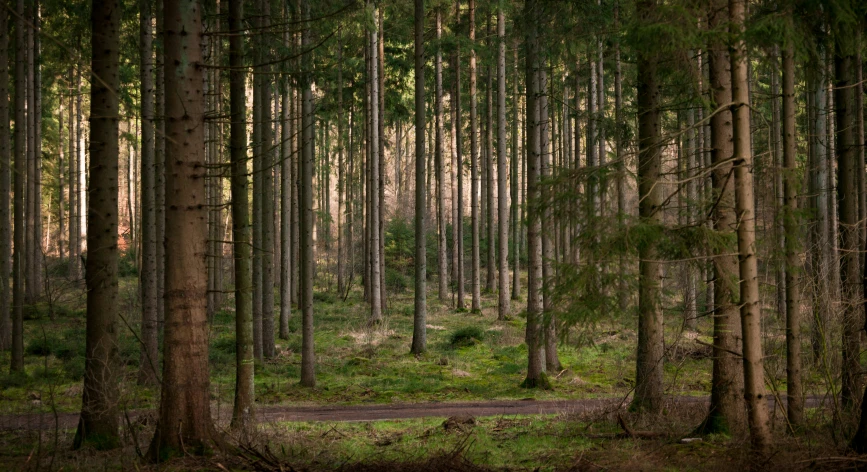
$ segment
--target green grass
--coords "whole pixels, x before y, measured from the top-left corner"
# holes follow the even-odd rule
[[[522,303],[513,303],[513,315],[505,322],[496,321],[497,294],[483,294],[480,314],[460,312],[438,300],[434,292],[428,295],[427,352],[418,356],[409,354],[413,322],[413,300],[410,292],[391,293],[382,323],[371,326],[367,323],[369,306],[361,298],[360,282],[344,301],[333,293],[322,290],[316,292],[314,305],[317,387],[312,389],[300,387],[300,314],[293,308],[288,339],[277,339],[277,357],[256,365],[256,401],[265,404],[343,404],[536,398],[540,400],[551,399],[626,396],[633,386],[636,337],[629,315],[612,314],[612,319],[589,327],[577,326],[563,336],[558,350],[564,371],[548,373],[553,390],[528,390],[520,387],[526,375],[527,353],[524,341],[525,318],[521,316]],[[84,299],[80,289],[69,289],[53,303],[53,321],[45,309],[35,310],[36,316],[25,322],[26,376],[0,375],[0,412],[50,412],[52,403],[59,411],[77,411],[80,407],[80,387],[84,372]],[[157,399],[154,390],[135,385],[139,359],[137,339],[130,329],[137,329],[139,312],[135,277],[121,278],[120,293],[119,351],[122,359],[122,401],[125,408],[153,408]],[[210,324],[210,352],[212,388],[216,400],[228,404],[233,401],[235,344],[232,300],[228,295],[222,311],[218,312]],[[667,393],[706,395],[710,387],[711,359],[675,355],[665,363]],[[666,330],[666,340],[677,339],[677,324],[673,322]],[[9,353],[0,353],[0,363],[8,365]],[[38,402],[28,400],[35,394],[43,399]]]
[[[586,424],[553,416],[511,416],[507,418],[476,418],[473,424],[463,424],[449,429],[445,428],[443,418],[332,424],[316,423],[283,423],[274,427],[270,449],[285,457],[288,463],[301,464],[315,462],[321,470],[353,462],[383,463],[394,462],[423,462],[439,456],[448,455],[460,447],[464,458],[478,465],[494,468],[549,468],[566,466],[584,451],[593,445],[593,441],[577,434]]]

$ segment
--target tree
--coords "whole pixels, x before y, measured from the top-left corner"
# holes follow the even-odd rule
[[[244,39],[237,34],[229,37],[230,91],[230,144],[233,252],[235,283],[235,331],[236,353],[236,378],[232,425],[243,430],[252,424],[254,416],[254,373],[252,301],[251,232],[248,199],[249,184],[247,173],[246,111],[244,56]],[[229,31],[240,31],[243,27],[243,0],[229,0]],[[284,305],[290,305],[290,300],[280,300]]]
[[[526,93],[527,115],[526,123],[527,143],[527,169],[528,280],[526,339],[528,350],[528,369],[527,376],[522,385],[528,388],[548,388],[543,350],[544,342],[544,332],[542,328],[543,309],[542,290],[543,283],[542,270],[542,257],[541,214],[538,209],[540,202],[540,182],[542,157],[541,134],[543,129],[539,97],[544,94],[539,74],[541,68],[539,36],[538,30],[541,17],[540,7],[535,0],[525,0],[524,14],[526,33]]]
[[[507,200],[506,143],[506,83],[505,66],[506,60],[504,0],[500,0],[497,9],[497,39],[498,45],[497,68],[497,174],[498,242],[498,269],[499,275],[498,284],[498,320],[504,320],[510,311],[509,274],[508,263],[508,234],[509,224]],[[516,135],[511,138],[516,142]],[[513,173],[512,179],[517,178]]]
[[[454,91],[450,101],[454,117],[453,122],[453,137],[455,149],[455,159],[454,163],[457,183],[455,204],[457,210],[453,219],[453,225],[456,230],[454,240],[456,291],[457,298],[456,309],[461,310],[465,309],[464,262],[464,239],[463,235],[464,193],[463,178],[464,170],[462,136],[463,130],[461,104],[461,51],[460,42],[458,42],[453,58],[454,68]],[[456,35],[460,27],[460,10],[461,0],[455,0],[455,29]]]
[[[783,216],[786,258],[785,269],[785,290],[787,365],[787,413],[789,423],[796,431],[804,426],[804,407],[801,371],[800,294],[798,281],[801,270],[798,239],[799,223],[797,218],[798,202],[797,157],[796,120],[794,47],[790,40],[783,48],[782,63],[782,114],[783,128],[782,132],[784,177],[784,204],[785,212]],[[791,26],[792,11],[788,11],[786,16]]]
[[[140,22],[139,26],[140,48],[141,131],[141,226],[142,230],[141,243],[141,286],[142,308],[140,365],[138,383],[146,385],[153,385],[157,383],[158,353],[158,333],[157,329],[158,315],[158,295],[156,250],[157,244],[155,222],[156,217],[154,156],[155,150],[153,115],[154,111],[152,29],[151,0],[140,0]]]
[[[384,156],[380,155],[380,129],[379,85],[379,66],[378,25],[369,34],[369,41],[371,63],[370,86],[370,158],[369,162],[370,178],[370,209],[369,248],[371,309],[370,318],[371,323],[379,323],[382,319],[383,296],[382,285],[382,253],[380,249],[380,229],[382,215],[379,189],[381,185],[380,159]],[[373,17],[377,18],[377,5],[373,2]]]
[[[25,117],[25,94],[26,60],[25,36],[26,21],[24,17],[24,0],[18,0],[16,7],[15,100],[14,157],[13,219],[14,223],[12,271],[13,275],[12,296],[11,372],[24,372],[23,320],[24,290],[23,272],[25,232],[24,221],[24,181],[26,154]]]
[[[310,49],[312,45],[310,27],[307,22],[310,17],[310,9],[309,0],[301,0],[301,18],[304,24],[301,34],[301,48],[302,52],[300,81],[301,89],[301,130],[302,148],[299,177],[299,192],[300,276],[300,300],[302,315],[302,345],[301,386],[314,387],[316,383],[315,376],[315,357],[313,333],[313,237],[312,179],[314,160],[313,99],[310,73],[312,61],[312,53]]]
[[[663,319],[660,304],[660,280],[662,276],[656,241],[645,241],[638,247],[639,265],[639,315],[636,384],[632,408],[658,414],[662,410],[663,392]],[[658,185],[661,169],[660,86],[658,67],[658,54],[651,45],[646,45],[637,51],[638,88],[637,93],[638,135],[638,170],[639,216],[643,224],[658,225],[662,223],[661,207],[663,203],[662,188]],[[658,20],[657,13],[658,3],[654,0],[641,0],[636,3],[636,11],[640,24],[647,25]]]
[[[438,293],[440,301],[444,302],[448,300],[448,287],[447,224],[445,210],[445,176],[443,154],[444,126],[442,70],[442,8],[438,7],[436,11],[436,36],[437,42],[435,64],[435,128],[436,132],[435,139],[435,167],[437,186],[436,198],[437,228]],[[418,127],[419,123],[416,123],[416,129],[424,129]],[[417,114],[421,113],[416,109]],[[416,141],[420,141],[417,137]]]
[[[207,288],[206,254],[207,250],[207,209],[205,181],[205,162],[203,74],[201,9],[197,0],[164,1],[164,12],[166,144],[166,256],[165,291],[165,326],[163,374],[158,423],[147,454],[151,461],[160,461],[182,454],[204,454],[218,441],[211,418],[208,355]]]
[[[119,47],[121,16],[121,3],[116,0],[95,0],[91,6],[92,44],[105,46],[92,48],[91,82],[90,145],[90,173],[87,244],[89,249],[86,264],[87,308],[85,374],[81,415],[74,441],[74,448],[89,444],[101,449],[111,449],[119,446],[118,402],[119,392],[116,384],[119,364],[117,339],[118,279],[118,251],[117,242],[118,210],[118,177]]]
[[[424,54],[424,0],[415,0],[415,126],[416,132],[415,171],[415,274],[414,321],[411,353],[420,354],[426,350],[426,247],[424,214],[427,203],[425,197],[425,159],[423,135],[425,128],[424,70],[425,65]],[[437,137],[441,138],[441,116],[442,112],[441,95],[441,59],[438,48],[437,61]],[[438,203],[438,215],[442,218],[443,208],[442,197]],[[441,170],[441,143],[438,147],[438,170]],[[437,10],[437,34],[439,35],[441,24],[439,10]],[[441,269],[440,278],[445,274]]]
[[[841,401],[845,408],[856,408],[861,387],[860,376],[860,322],[864,316],[860,287],[862,272],[860,267],[858,202],[859,194],[856,175],[864,172],[864,161],[858,162],[856,135],[857,123],[855,116],[855,97],[856,75],[854,70],[855,48],[861,46],[854,41],[857,37],[852,24],[846,18],[844,10],[834,13],[836,25],[834,64],[835,85],[834,89],[835,127],[837,163],[837,196],[839,212],[839,231],[841,243],[841,294],[843,306],[843,319]],[[839,5],[846,9],[849,2],[844,2]]]
[[[736,39],[730,53],[733,112],[733,162],[735,182],[735,207],[738,222],[737,231],[740,283],[740,310],[743,341],[744,391],[747,408],[747,416],[752,445],[755,450],[764,451],[769,447],[771,439],[768,421],[767,401],[765,397],[761,329],[757,259],[755,252],[755,221],[752,144],[750,134],[750,103],[747,64],[746,43],[742,36],[745,13],[745,0],[729,0],[729,20]]]
[[[481,312],[480,299],[480,213],[479,203],[480,193],[478,146],[478,128],[477,67],[476,61],[475,42],[475,0],[469,0],[469,24],[470,60],[469,65],[470,121],[470,158],[471,180],[471,268],[472,303],[471,312]]]
[[[713,316],[713,366],[710,410],[699,431],[706,433],[719,433],[740,434],[745,426],[744,408],[742,400],[743,382],[743,370],[736,353],[741,352],[740,336],[741,330],[736,297],[737,266],[738,262],[732,243],[714,248],[713,265],[714,293]],[[732,102],[731,87],[731,63],[726,45],[716,36],[712,36],[708,49],[709,86],[712,93],[711,102],[716,109],[710,117],[710,145],[713,174],[713,193],[717,201],[712,216],[714,230],[729,240],[738,222],[734,209],[734,181],[729,177],[732,173],[733,137],[731,110],[726,106]],[[726,23],[725,3],[719,0],[708,6],[708,21],[707,26],[710,31],[724,30]]]
[[[0,350],[9,350],[11,340],[10,299],[10,285],[9,280],[11,255],[12,251],[10,205],[12,154],[10,138],[9,95],[8,53],[9,43],[8,13],[5,8],[0,14],[0,31],[4,32],[0,37],[0,94]]]

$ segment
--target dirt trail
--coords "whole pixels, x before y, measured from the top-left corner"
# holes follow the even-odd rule
[[[617,407],[625,403],[621,397],[611,398],[540,401],[532,399],[520,400],[502,400],[450,403],[435,402],[364,405],[306,406],[259,406],[257,413],[259,423],[268,423],[284,421],[334,422],[353,421],[368,421],[430,417],[472,416],[476,417],[544,414],[577,414]],[[79,417],[78,413],[13,414],[0,415],[0,431],[21,430],[52,430],[56,428],[62,430],[75,428]],[[211,408],[217,424],[228,423],[231,407]],[[669,397],[669,401],[682,404],[709,403],[709,397]],[[153,417],[153,410],[129,411],[129,418],[133,422]],[[819,406],[830,400],[822,397],[811,397],[806,400],[809,407]],[[775,407],[775,399],[769,398],[769,407]]]

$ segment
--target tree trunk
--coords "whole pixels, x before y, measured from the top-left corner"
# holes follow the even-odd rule
[[[426,173],[425,164],[424,136],[425,122],[424,70],[425,66],[424,49],[424,0],[415,0],[415,52],[415,127],[416,131],[415,148],[415,285],[413,334],[411,352],[419,355],[426,350],[426,246],[424,213],[426,207],[424,182]],[[441,56],[438,49],[436,65],[437,71],[437,166],[441,171],[441,119],[442,112],[441,89]],[[439,221],[443,222],[442,179],[437,179],[440,197],[437,205]],[[437,37],[441,31],[441,19],[440,10],[437,10]],[[444,250],[444,238],[440,237],[441,246]],[[441,267],[440,278],[445,274]],[[444,256],[439,259],[444,261]]]
[[[68,243],[69,261],[68,278],[74,281],[80,277],[79,254],[80,249],[77,212],[78,181],[77,177],[78,159],[77,136],[76,127],[77,121],[74,116],[80,105],[79,95],[80,91],[80,83],[78,74],[74,73],[71,66],[68,73],[71,79],[75,77],[76,86],[70,85],[69,128],[69,153],[68,162],[69,194],[69,206]]]
[[[382,277],[381,270],[380,233],[381,203],[379,191],[381,184],[380,161],[382,157],[380,153],[380,137],[379,76],[378,28],[370,33],[370,55],[371,59],[370,94],[370,158],[369,162],[370,178],[370,187],[369,191],[371,204],[370,209],[369,245],[371,274],[370,279],[371,302],[370,321],[378,324],[382,319]],[[379,17],[376,13],[376,6],[374,3],[374,18]],[[424,131],[419,129],[419,133]]]
[[[443,100],[442,67],[442,48],[440,43],[442,36],[442,8],[436,8],[436,33],[437,45],[435,63],[435,127],[436,131],[435,140],[435,167],[437,186],[436,199],[437,227],[438,294],[440,302],[447,302],[449,296],[447,246],[447,224],[445,210],[445,179],[443,153],[444,127]],[[420,113],[424,113],[423,108]]]
[[[790,42],[783,50],[782,61],[782,118],[783,122],[782,143],[784,178],[784,209],[783,218],[786,256],[785,273],[785,287],[787,366],[787,411],[789,423],[795,431],[801,429],[804,424],[804,403],[801,370],[800,296],[799,287],[799,279],[801,271],[799,239],[798,202],[797,162],[796,117],[794,47]]]
[[[464,212],[463,159],[462,130],[461,69],[461,52],[460,43],[458,43],[454,57],[454,75],[455,79],[453,100],[451,100],[454,115],[453,126],[454,130],[453,135],[455,150],[455,170],[457,177],[457,194],[456,205],[457,211],[453,223],[456,229],[455,246],[456,259],[455,263],[456,271],[457,298],[456,309],[465,310],[464,300],[465,296],[464,275],[464,234],[463,216]],[[455,0],[455,15],[456,23],[455,27],[456,35],[460,28],[460,10],[461,0]]]
[[[232,426],[239,429],[246,429],[254,425],[254,367],[252,301],[251,232],[248,199],[246,116],[244,53],[244,41],[240,35],[229,36],[230,91],[230,115],[231,119],[230,138],[232,235],[235,282],[236,376]],[[243,0],[229,0],[229,31],[240,31],[243,27]]]
[[[13,212],[14,214],[12,274],[13,272],[12,301],[11,363],[10,372],[24,372],[23,322],[24,288],[23,275],[25,229],[24,220],[24,179],[26,160],[25,109],[26,93],[25,89],[26,71],[26,52],[25,35],[26,22],[24,15],[24,0],[18,0],[16,6],[16,17],[15,27],[16,31],[15,76],[15,95],[14,164]]]
[[[310,72],[312,68],[311,35],[308,20],[310,16],[309,0],[301,0],[301,13],[305,26],[301,33],[302,39],[301,50],[303,51],[300,76],[302,100],[301,113],[301,125],[302,153],[300,163],[299,211],[300,257],[300,301],[302,314],[302,337],[301,386],[315,387],[315,357],[313,331],[313,237],[312,179],[314,162],[314,133],[313,126],[314,114]]]
[[[10,283],[9,279],[12,248],[11,234],[12,228],[10,200],[11,183],[12,152],[10,138],[11,127],[9,109],[9,53],[9,34],[4,34],[10,31],[8,24],[9,12],[4,9],[0,14],[0,31],[5,32],[0,37],[0,66],[0,351],[5,351],[10,348],[11,338],[11,324]],[[62,162],[58,173],[63,174]],[[61,150],[64,143],[60,140]],[[60,129],[63,126],[61,117]],[[61,181],[61,196],[63,186]]]
[[[543,312],[542,323],[544,331],[544,347],[546,368],[548,372],[560,371],[561,366],[557,352],[557,342],[555,314],[549,291],[555,274],[552,267],[555,257],[555,245],[551,238],[552,230],[541,231],[542,259]],[[551,118],[548,102],[548,84],[546,67],[542,63],[537,73],[542,93],[538,97],[537,101],[540,111],[541,126],[539,132],[541,153],[540,160],[540,176],[543,181],[551,178],[551,157],[549,137],[549,125]],[[539,219],[544,221],[546,226],[554,223],[548,203],[550,196],[550,184],[540,184],[539,195],[541,199],[537,204],[545,206]]]
[[[655,244],[649,241],[639,247],[639,315],[636,385],[632,408],[656,414],[662,412],[663,394],[663,316],[660,304],[660,281],[662,277],[662,268],[658,260],[660,256]],[[638,170],[639,216],[643,223],[656,226],[663,224],[662,213],[663,198],[662,189],[658,184],[661,170],[660,89],[658,73],[657,57],[655,52],[645,49],[640,51],[637,58],[638,80],[637,100],[638,128]],[[640,0],[635,7],[640,23],[647,24],[657,19],[657,5],[655,0]],[[593,149],[593,145],[588,145],[588,149]]]
[[[140,18],[139,29],[140,43],[141,117],[142,121],[141,130],[141,255],[142,259],[141,276],[142,315],[141,328],[141,339],[138,383],[142,385],[156,385],[157,375],[159,363],[158,349],[157,312],[157,244],[155,225],[156,209],[155,205],[154,132],[154,118],[152,24],[151,0],[140,0]]]
[[[859,288],[861,284],[858,226],[858,188],[856,174],[864,171],[864,163],[857,163],[858,156],[856,138],[855,98],[854,47],[855,32],[846,27],[840,27],[835,43],[835,74],[836,82],[834,90],[835,124],[839,213],[839,231],[841,238],[841,299],[843,311],[841,401],[844,408],[857,408],[860,390],[860,331],[863,325],[863,307]]]
[[[736,297],[737,289],[736,285],[738,260],[734,248],[728,245],[718,248],[712,258],[713,266],[713,332],[714,340],[710,412],[698,430],[705,433],[741,434],[745,426],[744,405],[742,399],[743,383],[742,366],[736,353],[741,352],[741,329]],[[710,117],[710,148],[712,165],[707,167],[712,168],[713,194],[717,200],[712,217],[714,230],[730,238],[738,222],[734,209],[734,182],[731,178],[732,171],[733,139],[731,111],[725,106],[732,102],[730,60],[727,47],[722,41],[713,41],[708,47],[709,87],[712,93],[713,108],[720,109]],[[723,26],[727,20],[724,1],[718,0],[709,7],[708,29],[712,31]]]
[[[479,203],[480,191],[478,145],[478,128],[477,71],[475,45],[475,0],[469,0],[469,28],[470,56],[469,65],[470,121],[470,158],[471,180],[471,273],[472,299],[471,312],[481,313],[480,300],[480,226]]]
[[[345,151],[343,129],[344,106],[343,101],[344,88],[343,79],[343,46],[341,32],[339,29],[338,34],[338,46],[337,56],[338,72],[337,81],[338,105],[337,128],[338,154],[338,199],[337,222],[338,243],[337,266],[337,279],[338,293],[341,297],[346,289],[346,252],[347,239],[344,234],[345,216],[344,210],[345,204],[346,183],[344,153]],[[399,162],[400,151],[398,151],[398,162],[396,166],[397,194],[400,199],[400,185]],[[283,214],[287,214],[285,208]],[[288,159],[288,155],[283,158]]]
[[[511,127],[512,144],[511,151],[511,204],[513,233],[512,238],[512,257],[513,261],[512,276],[512,290],[511,299],[520,300],[520,268],[522,221],[521,216],[520,185],[521,179],[519,175],[523,167],[518,150],[518,146],[521,141],[519,122],[520,114],[520,97],[518,89],[518,82],[519,72],[517,38],[514,42],[513,101],[513,113]]]
[[[627,131],[623,112],[621,45],[619,35],[615,35],[615,73],[614,77],[615,99],[615,139],[616,167],[617,171],[616,176],[618,214],[618,223],[623,224],[627,213],[626,202],[626,171],[625,152],[628,145],[625,135]],[[620,254],[618,264],[619,279],[618,290],[618,305],[621,312],[625,313],[629,307],[629,291],[627,278],[628,264],[625,254]],[[619,30],[620,6],[619,0],[615,4],[614,14],[615,30]],[[576,139],[576,165],[577,163],[577,151],[579,147]]]
[[[252,112],[253,121],[252,128],[252,162],[253,166],[252,185],[252,234],[253,242],[252,277],[254,357],[259,361],[263,361],[263,298],[264,294],[263,279],[263,264],[264,256],[263,229],[265,225],[263,209],[264,174],[263,165],[263,128],[267,113],[263,113],[265,106],[263,102],[263,88],[268,86],[262,64],[266,61],[264,53],[264,35],[255,35],[251,40],[255,50],[253,54],[254,62],[261,65],[254,66]],[[263,13],[263,0],[255,0],[253,4],[256,14],[250,21],[258,29],[262,29]]]
[[[742,36],[745,12],[745,0],[729,0],[729,18],[731,27],[738,36],[731,54],[732,96],[734,107],[732,114],[733,122],[733,159],[735,183],[735,203],[738,223],[737,230],[740,282],[740,309],[743,340],[744,391],[747,408],[747,417],[753,449],[763,451],[769,447],[771,439],[768,421],[767,401],[765,395],[760,312],[757,260],[755,252],[755,208],[753,174],[753,161],[750,131],[750,101],[748,84],[746,44]]]
[[[274,209],[273,132],[271,114],[272,97],[271,92],[271,65],[266,65],[262,67],[263,78],[261,92],[261,119],[262,195],[261,205],[262,237],[262,321],[262,353],[264,358],[273,358],[275,354],[274,303],[274,249],[275,244],[274,225]],[[262,28],[270,28],[270,0],[262,0]],[[271,61],[270,46],[266,37],[262,56],[263,62]]]
[[[118,386],[116,381],[120,367],[117,339],[118,279],[118,127],[119,97],[117,93],[119,83],[119,47],[121,20],[121,6],[118,0],[94,0],[92,7],[92,44],[104,45],[92,50],[92,64],[90,130],[90,173],[87,244],[89,250],[86,264],[87,310],[85,370],[82,409],[74,441],[74,449],[90,444],[101,449],[110,449],[120,446],[118,415]]]
[[[544,332],[542,326],[543,310],[542,289],[543,285],[542,268],[542,238],[541,215],[537,208],[540,202],[540,180],[542,156],[541,140],[542,126],[541,111],[538,97],[545,93],[540,82],[539,72],[541,68],[540,49],[538,34],[539,21],[541,17],[540,7],[535,0],[526,0],[524,9],[526,33],[526,81],[527,125],[528,173],[527,177],[528,229],[529,260],[528,265],[528,291],[526,337],[526,342],[528,349],[528,369],[527,376],[522,385],[527,388],[549,388],[548,380],[545,374],[544,341]]]
[[[147,455],[154,462],[181,455],[206,453],[214,443],[219,443],[211,418],[208,349],[206,254],[207,248],[207,206],[203,171],[205,163],[203,78],[201,41],[202,37],[201,11],[197,0],[164,2],[165,79],[166,143],[166,261],[165,288],[165,342],[162,384],[158,424]]]
[[[156,0],[156,18],[155,22],[157,34],[154,38],[154,42],[156,58],[155,110],[155,174],[156,190],[155,194],[156,220],[155,224],[157,244],[156,254],[157,266],[157,329],[158,333],[163,333],[165,324],[165,308],[166,254],[166,120],[166,99],[165,86],[166,70],[165,37],[162,33],[165,29],[164,1]]]
[[[506,80],[505,69],[506,57],[504,0],[499,0],[497,7],[497,40],[498,44],[497,69],[497,171],[498,247],[498,320],[503,321],[510,312],[509,274],[508,257],[509,245],[508,241],[509,219],[507,201],[506,141]],[[516,143],[516,137],[513,133],[512,140]],[[514,192],[512,206],[515,207]],[[512,178],[514,183],[516,175],[513,173]],[[513,162],[516,154],[512,152]]]
[[[484,176],[485,202],[483,206],[487,245],[486,252],[486,274],[485,291],[492,294],[495,289],[495,247],[496,243],[494,221],[494,178],[493,155],[493,78],[492,69],[489,62],[486,68],[487,83],[486,92],[486,111]],[[490,49],[491,41],[491,32],[490,11],[487,16],[486,43]]]

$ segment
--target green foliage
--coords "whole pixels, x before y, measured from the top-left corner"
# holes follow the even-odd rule
[[[398,271],[386,266],[385,271],[385,284],[388,291],[398,293],[406,291],[412,284],[412,279]]]
[[[125,251],[120,255],[118,262],[118,273],[120,277],[138,277],[138,269],[136,255],[133,251]]]
[[[453,332],[450,336],[449,342],[452,347],[460,347],[471,346],[479,342],[485,341],[485,331],[479,326],[472,325],[460,328]]]

